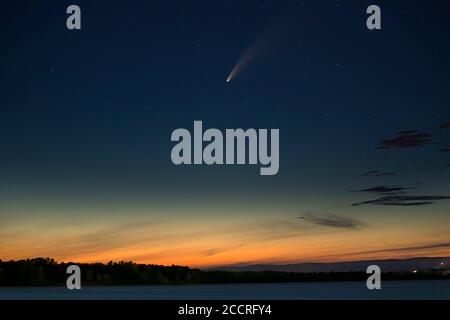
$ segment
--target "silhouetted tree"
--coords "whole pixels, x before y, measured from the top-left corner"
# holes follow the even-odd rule
[[[206,271],[180,266],[166,266],[139,264],[121,261],[116,262],[84,264],[76,263],[82,270],[82,281],[84,285],[140,285],[193,284],[245,283],[303,282],[332,281],[365,281],[367,274],[363,272],[300,273],[292,272],[275,272],[271,271],[253,272]],[[30,286],[53,285],[64,285],[67,278],[66,269],[71,263],[57,263],[53,258],[36,258],[16,261],[0,261],[0,286]],[[444,270],[434,269],[415,273],[405,272],[389,272],[383,274],[383,280],[446,279],[450,279],[449,273]]]

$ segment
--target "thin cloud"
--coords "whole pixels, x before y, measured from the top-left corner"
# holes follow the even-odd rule
[[[365,189],[358,190],[355,192],[379,193],[387,193],[398,192],[403,191],[409,189],[409,188],[402,186],[378,186],[374,187]]]
[[[315,216],[311,214],[307,214],[307,215],[299,217],[301,219],[307,222],[312,224],[334,228],[345,229],[358,229],[365,225],[363,222],[358,220],[346,217],[336,215],[320,216]]]
[[[208,257],[213,256],[218,254],[236,249],[245,246],[240,244],[238,245],[225,247],[213,248],[206,249],[202,251],[201,256]]]
[[[438,126],[438,128],[443,129],[450,129],[450,122],[444,122]]]
[[[403,195],[392,195],[388,196],[383,196],[376,199],[372,200],[365,201],[352,204],[352,206],[358,206],[370,204],[374,205],[397,206],[417,206],[430,205],[437,201],[443,200],[450,199],[450,196],[436,195],[429,196]]]
[[[380,141],[377,148],[380,149],[403,148],[410,148],[419,147],[427,144],[431,142],[431,138],[430,134],[424,133],[417,131],[413,130],[404,131],[398,132],[394,138],[388,139],[384,139]]]
[[[393,176],[394,176],[397,174],[393,172],[383,172],[376,170],[371,170],[373,171],[369,171],[362,174],[362,176],[373,177]]]
[[[423,245],[417,246],[401,247],[382,249],[376,250],[362,251],[356,253],[358,254],[371,254],[375,253],[396,252],[400,252],[420,250],[434,249],[445,248],[450,248],[450,243],[437,243],[433,244]]]

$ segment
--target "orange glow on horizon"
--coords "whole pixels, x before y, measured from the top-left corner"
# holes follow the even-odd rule
[[[424,220],[418,225],[414,223],[406,223],[396,217],[370,221],[370,227],[359,229],[326,227],[308,224],[301,219],[288,217],[275,219],[262,216],[257,219],[252,216],[240,216],[239,219],[219,214],[213,217],[198,217],[158,220],[145,219],[141,217],[120,217],[114,220],[87,218],[77,224],[62,220],[49,224],[47,219],[30,220],[26,222],[20,221],[0,230],[0,260],[13,260],[37,257],[51,257],[58,261],[68,261],[84,263],[118,261],[132,261],[138,263],[169,265],[173,264],[204,268],[216,266],[244,264],[282,264],[312,262],[335,262],[360,260],[450,256],[450,236],[446,230],[448,223],[446,216],[439,220]]]

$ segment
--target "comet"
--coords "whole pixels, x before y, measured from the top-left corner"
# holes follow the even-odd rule
[[[232,69],[226,80],[227,83],[231,82],[249,63],[251,59],[252,55],[255,50],[255,46],[250,46],[245,52]]]
[[[270,27],[258,36],[250,45],[246,47],[236,64],[235,64],[227,78],[226,82],[228,83],[235,79],[254,59],[256,57],[260,56],[262,52],[267,52],[269,47],[272,47],[274,42],[279,38],[278,36],[279,28]]]
[[[296,16],[297,17],[295,8],[290,8],[277,17],[249,46],[247,46],[227,77],[225,82],[229,83],[235,79],[249,64],[265,53],[271,51],[270,48],[280,48],[279,44],[282,40],[289,29],[289,21],[296,21]]]

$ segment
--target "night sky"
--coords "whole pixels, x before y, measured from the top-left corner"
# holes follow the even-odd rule
[[[130,260],[138,262],[200,266],[252,263],[277,263],[450,255],[450,2],[444,1],[257,1],[9,1],[2,2],[0,38],[0,260],[49,256],[58,260],[89,261]],[[170,160],[172,130],[184,127],[192,132],[194,120],[202,120],[204,128],[276,128],[280,130],[280,170],[276,176],[260,176],[259,165],[174,165]],[[372,3],[382,7],[382,30],[366,29],[366,9]],[[72,3],[81,6],[82,30],[66,29],[66,7]],[[225,81],[241,58],[249,60],[230,82]]]

